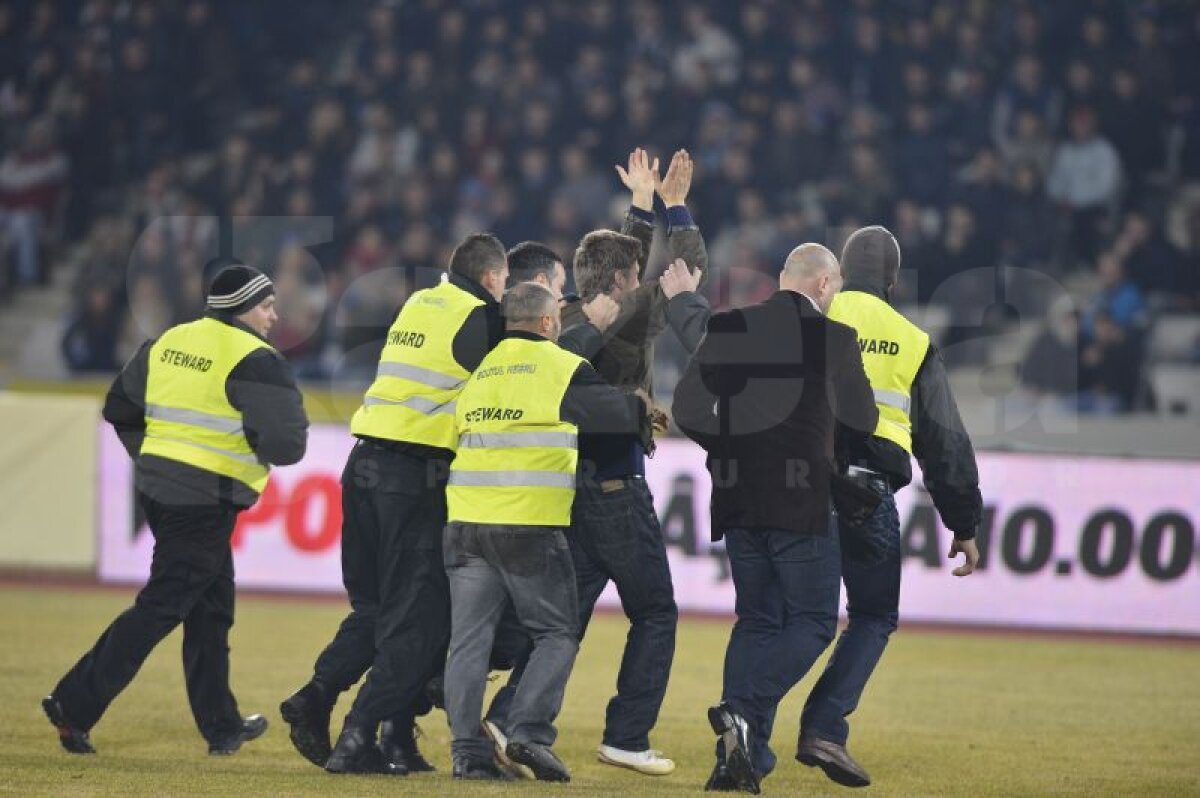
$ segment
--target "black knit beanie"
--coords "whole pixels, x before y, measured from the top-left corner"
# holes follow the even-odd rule
[[[211,310],[237,316],[253,308],[269,296],[275,293],[274,285],[268,277],[258,269],[238,263],[222,267],[212,280],[207,298],[207,307]]]

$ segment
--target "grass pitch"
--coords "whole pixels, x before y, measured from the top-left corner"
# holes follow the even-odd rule
[[[9,587],[0,588],[0,793],[18,795],[495,795],[521,793],[642,796],[698,794],[711,766],[712,737],[703,710],[718,697],[721,665],[729,623],[705,620],[682,621],[669,693],[652,742],[679,763],[676,774],[656,779],[598,764],[594,757],[626,630],[624,618],[602,615],[593,622],[568,690],[557,749],[574,773],[572,784],[464,785],[449,780],[448,729],[441,711],[424,718],[422,748],[440,772],[410,777],[331,777],[300,758],[290,747],[277,704],[308,677],[313,659],[335,629],[344,607],[334,602],[241,597],[232,638],[234,687],[244,713],[265,712],[273,723],[266,735],[229,759],[210,758],[192,723],[184,692],[178,631],[158,647],[134,682],[92,732],[99,755],[79,758],[62,752],[38,702],[132,596],[132,592]],[[874,777],[870,793],[881,795],[1200,795],[1200,645],[1107,642],[902,631],[895,637],[852,724],[851,750]],[[773,742],[780,766],[764,784],[765,795],[846,793],[792,759],[800,706],[814,678],[810,675],[782,705]]]

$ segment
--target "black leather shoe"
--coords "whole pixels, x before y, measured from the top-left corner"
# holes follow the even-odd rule
[[[437,769],[422,756],[417,746],[416,737],[419,730],[414,724],[406,729],[399,729],[393,721],[383,721],[380,728],[379,752],[384,762],[396,771],[402,770],[409,773],[433,772]]]
[[[753,767],[751,760],[751,733],[747,721],[723,702],[708,709],[708,717],[712,730],[723,739],[726,758],[726,767],[738,790],[754,794],[760,794],[759,778]]]
[[[453,762],[452,771],[452,778],[456,780],[463,780],[502,781],[506,782],[515,780],[514,776],[498,767],[494,762],[463,757],[456,757]]]
[[[849,754],[845,747],[839,744],[812,736],[801,735],[798,742],[796,759],[806,766],[813,767],[820,767],[828,778],[841,785],[849,787],[865,787],[871,783],[869,775]]]
[[[394,769],[384,760],[376,743],[373,733],[359,728],[347,726],[341,732],[329,758],[324,766],[326,771],[335,774],[374,774],[407,775],[407,769]]]
[[[63,748],[70,753],[77,754],[95,754],[96,750],[91,743],[88,733],[74,725],[67,719],[59,701],[52,695],[42,699],[41,705],[48,719],[58,732],[59,740]]]
[[[237,752],[244,743],[258,738],[265,732],[268,726],[268,720],[260,714],[244,717],[241,729],[228,737],[210,742],[208,751],[210,755],[231,755]]]
[[[289,738],[296,750],[306,759],[318,767],[323,767],[331,755],[332,749],[329,733],[329,724],[331,705],[318,686],[311,682],[280,704],[280,712],[283,718],[290,726]]]
[[[570,782],[570,774],[564,763],[557,757],[549,746],[531,743],[515,742],[510,741],[506,748],[506,753],[509,759],[518,765],[523,765],[530,768],[537,780],[560,782]]]
[[[704,791],[727,791],[734,792],[739,790],[736,780],[730,775],[725,761],[718,761],[704,787]]]

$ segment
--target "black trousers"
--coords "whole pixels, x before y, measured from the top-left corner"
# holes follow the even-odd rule
[[[381,720],[410,721],[428,680],[442,671],[450,633],[449,588],[442,560],[442,530],[445,524],[445,465],[398,452],[370,442],[360,442],[353,448],[342,477],[343,498],[342,569],[351,610],[314,666],[315,676],[331,697],[351,686],[370,668],[346,720],[347,724],[373,730]]]
[[[230,541],[238,510],[231,505],[183,506],[162,505],[141,494],[139,498],[155,540],[150,577],[132,606],[115,619],[93,646],[61,680],[54,691],[69,721],[86,730],[95,725],[114,698],[128,685],[155,646],[182,622],[184,629],[182,653],[189,702],[200,733],[210,742],[225,738],[239,730],[242,719],[229,686],[229,658],[228,633],[234,619],[234,575]]]

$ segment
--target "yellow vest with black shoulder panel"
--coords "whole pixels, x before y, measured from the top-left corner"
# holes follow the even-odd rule
[[[146,432],[139,454],[159,456],[237,480],[260,494],[268,479],[269,467],[258,460],[244,433],[241,412],[228,401],[225,384],[232,370],[251,353],[272,346],[248,331],[207,317],[168,329],[152,346],[149,355],[145,398]]]
[[[469,523],[569,527],[578,460],[577,427],[560,419],[561,404],[569,385],[583,359],[564,350],[551,341],[512,337],[504,339],[481,363],[458,398],[456,420],[460,444],[451,466],[447,490],[448,520]]]
[[[866,373],[872,387],[879,412],[879,419],[874,435],[894,442],[912,454],[912,428],[911,415],[912,385],[929,348],[929,336],[883,300],[871,294],[859,291],[846,291],[835,295],[828,316],[855,329]]]
[[[457,448],[454,424],[455,401],[470,375],[453,356],[453,341],[472,311],[486,303],[446,280],[435,287],[415,292],[404,305],[388,333],[378,366],[377,375],[351,421],[351,433],[386,440],[402,441],[451,450]]]

